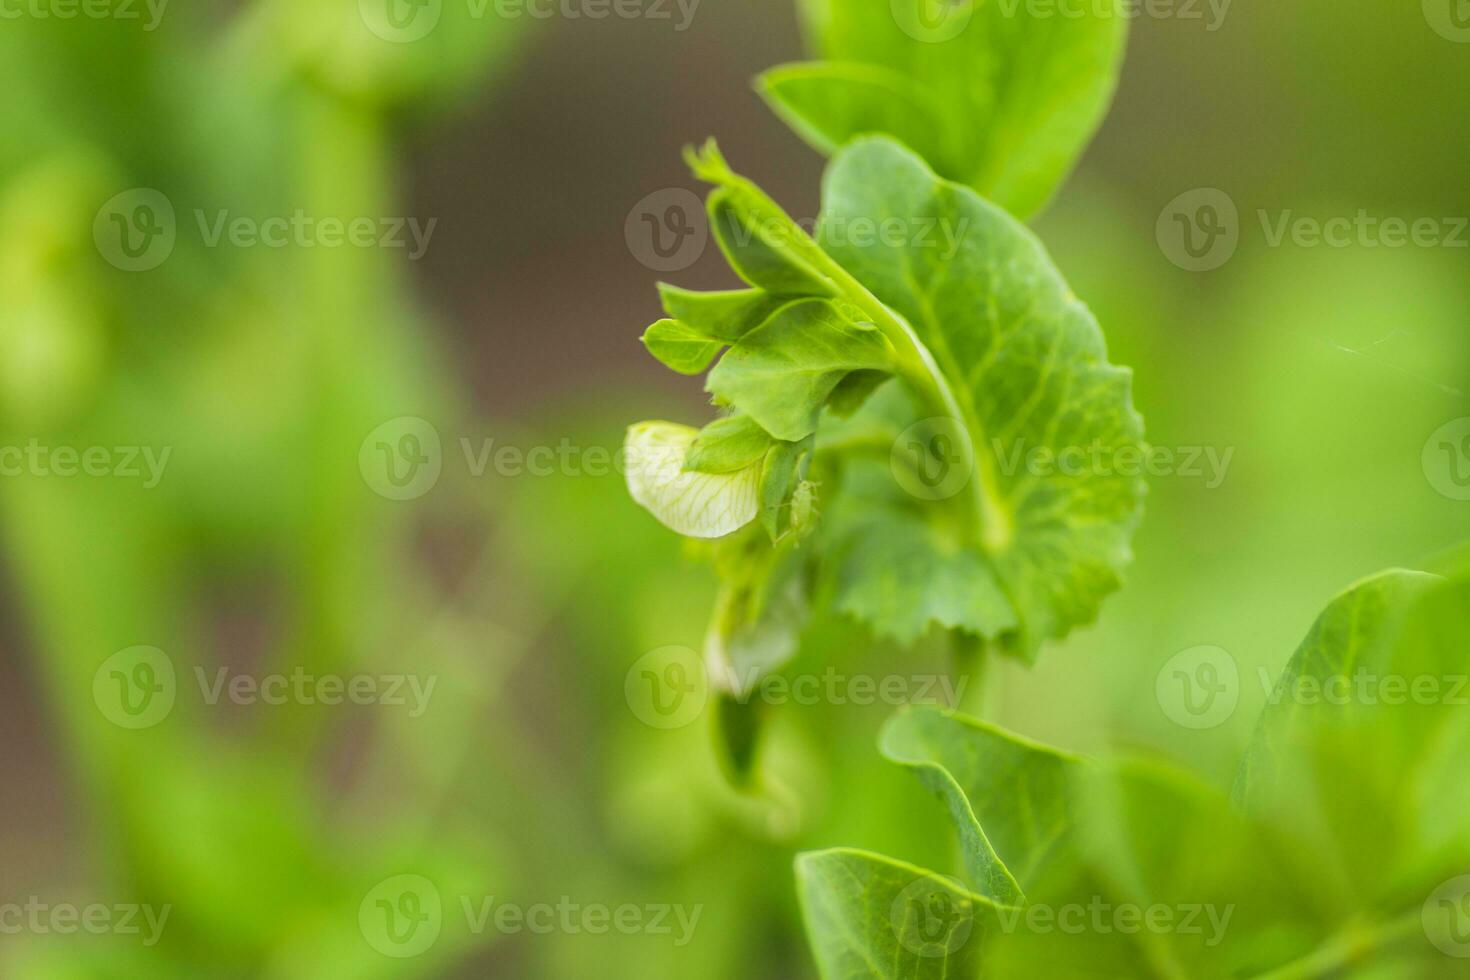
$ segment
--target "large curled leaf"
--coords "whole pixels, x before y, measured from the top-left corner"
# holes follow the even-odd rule
[[[961,426],[948,434],[968,455],[957,459],[972,472],[955,497],[970,500],[980,525],[974,538],[960,542],[984,562],[984,572],[972,576],[973,609],[1003,601],[1010,611],[973,632],[1007,640],[1011,649],[1031,657],[1042,642],[1093,620],[1103,597],[1117,587],[1141,509],[1144,481],[1123,462],[1142,445],[1142,423],[1131,403],[1131,374],[1107,363],[1104,338],[1089,310],[1074,297],[1037,240],[1020,224],[966,188],[938,179],[912,154],[888,140],[864,139],[837,156],[826,175],[819,239],[829,254],[910,327],[930,369],[953,398]],[[939,437],[926,431],[918,444],[900,441],[902,409],[885,404],[870,407],[888,426],[898,453],[921,453]],[[861,220],[899,222],[913,233],[897,238],[860,238],[851,232]],[[885,574],[883,561],[849,562],[847,590],[861,589],[864,576]],[[923,606],[927,581],[906,582],[903,594],[912,606]],[[913,494],[903,494],[888,506],[907,506]],[[909,422],[931,411],[915,404]]]
[[[651,332],[673,338],[664,358],[680,369],[702,362],[722,347],[706,386],[735,415],[704,436],[686,470],[723,471],[754,456],[763,429],[773,445],[760,480],[760,512],[773,539],[786,532],[797,514],[794,446],[818,436],[817,459],[834,472],[877,447],[879,487],[860,501],[832,501],[837,518],[819,542],[840,608],[868,622],[879,633],[910,641],[934,624],[967,632],[1023,657],[1094,618],[1102,598],[1117,586],[1144,495],[1141,477],[1113,464],[1119,454],[1141,446],[1141,422],[1131,405],[1129,373],[1108,364],[1101,332],[1028,229],[968,189],[939,179],[916,156],[888,139],[862,139],[837,155],[827,175],[819,234],[814,241],[754,184],[735,174],[711,146],[692,160],[697,174],[717,184],[708,208],[719,245],[750,289],[704,294],[662,287],[667,320]],[[949,493],[927,494],[904,481],[895,468],[952,463],[959,478]],[[857,454],[840,440],[822,442],[819,428],[840,414],[869,435]],[[707,443],[731,448],[730,435],[746,450],[712,463]],[[948,447],[954,460],[932,457]]]
[[[911,768],[923,783],[946,803],[958,828],[968,876],[979,893],[1002,905],[1018,905],[1024,900],[1022,882],[1029,881],[1072,827],[1071,780],[1081,760],[972,719],[931,709],[911,709],[900,712],[884,728],[880,743],[886,758]]]
[[[1380,902],[1412,880],[1416,886],[1470,867],[1470,794],[1470,575],[1448,577],[1395,569],[1370,578],[1336,599],[1320,616],[1271,691],[1237,778],[1236,797],[1252,811],[1292,829],[1303,842],[1297,859],[1314,867],[1325,901],[1339,904]]]
[[[823,61],[781,66],[761,76],[760,89],[777,113],[817,150],[829,154],[861,135],[883,133],[897,138],[924,157],[941,176],[971,186],[1022,219],[1042,208],[1072,167],[1103,116],[1115,88],[1126,37],[1127,21],[1122,0],[1072,4],[1034,3],[1018,0],[900,0],[860,3],[847,0],[805,0],[808,30]]]

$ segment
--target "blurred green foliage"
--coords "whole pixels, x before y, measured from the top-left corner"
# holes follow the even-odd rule
[[[622,694],[629,665],[657,646],[698,646],[715,584],[626,494],[618,475],[476,480],[450,471],[433,496],[407,506],[374,496],[355,466],[362,438],[389,417],[422,415],[449,432],[513,433],[518,443],[617,447],[626,418],[680,416],[672,397],[610,379],[531,417],[487,419],[470,410],[464,378],[437,348],[398,253],[348,249],[209,249],[188,228],[194,213],[381,215],[400,213],[398,151],[407,128],[478,98],[511,98],[514,24],[458,21],[465,8],[446,3],[442,25],[420,44],[387,44],[364,29],[354,2],[278,2],[171,6],[154,33],[125,22],[17,20],[0,23],[0,76],[9,116],[0,131],[0,445],[173,446],[168,478],[151,490],[123,480],[0,479],[5,560],[28,657],[63,764],[72,846],[53,875],[13,874],[8,894],[172,907],[157,946],[126,936],[7,936],[2,972],[20,978],[493,976],[726,978],[812,976],[790,871],[793,853],[842,841],[940,869],[957,867],[945,816],[898,766],[873,765],[884,706],[774,707],[759,787],[743,795],[725,785],[703,724],[663,732],[639,721]],[[987,681],[986,712],[1013,730],[1086,753],[1122,741],[1202,766],[1224,788],[1265,695],[1256,669],[1274,677],[1319,608],[1346,584],[1382,567],[1414,564],[1470,533],[1470,512],[1426,482],[1420,450],[1435,428],[1470,413],[1470,293],[1460,252],[1267,248],[1257,234],[1222,271],[1196,276],[1172,267],[1152,243],[1158,201],[1086,168],[1041,221],[1043,237],[1104,326],[1115,361],[1135,366],[1138,401],[1155,445],[1234,447],[1224,483],[1155,479],[1128,583],[1094,628],[1045,653],[1033,671],[1002,664]],[[1256,82],[1287,86],[1298,126],[1269,161],[1248,141],[1198,167],[1166,118],[1117,121],[1154,161],[1130,179],[1192,187],[1235,171],[1241,206],[1416,214],[1465,213],[1462,140],[1446,98],[1470,79],[1465,51],[1430,35],[1413,11],[1311,2],[1245,18],[1190,79],[1227,93],[1249,81],[1227,55],[1246,42]],[[432,710],[419,719],[306,705],[251,712],[207,711],[183,697],[165,723],[136,732],[113,726],[93,703],[93,674],[112,653],[143,643],[165,649],[189,684],[195,666],[348,673],[406,671],[439,677]],[[474,934],[453,914],[430,953],[393,961],[364,941],[358,907],[376,883],[405,872],[432,878],[444,898],[701,905],[703,915],[687,946],[654,934]],[[1173,652],[1205,642],[1232,651],[1243,677],[1240,705],[1220,728],[1182,733],[1154,704],[1154,675]],[[103,259],[91,238],[101,204],[137,186],[162,190],[181,218],[174,254],[149,274],[124,273]],[[897,655],[843,620],[811,627],[789,672],[889,673]],[[908,660],[914,673],[944,670],[945,651],[925,646]],[[633,345],[642,310],[608,313]],[[1167,55],[1137,85],[1176,78]],[[1350,160],[1352,174],[1296,200]]]

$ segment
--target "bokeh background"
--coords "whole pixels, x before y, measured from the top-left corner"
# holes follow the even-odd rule
[[[788,706],[772,713],[765,789],[739,794],[718,773],[702,724],[664,731],[643,723],[623,693],[628,668],[650,649],[700,644],[713,576],[625,495],[619,474],[474,472],[462,448],[570,446],[584,466],[617,446],[629,421],[664,417],[699,425],[711,416],[697,382],[670,375],[636,340],[657,313],[655,279],[712,288],[733,284],[713,245],[685,270],[656,272],[630,230],[649,195],[698,187],[680,163],[681,146],[716,134],[730,159],[799,217],[815,215],[822,162],[766,110],[749,86],[754,73],[803,55],[798,15],[787,0],[708,0],[664,18],[502,17],[447,0],[434,31],[408,44],[377,37],[355,1],[174,2],[157,18],[59,17],[41,0],[0,19],[0,446],[170,448],[162,480],[13,473],[0,478],[0,737],[0,901],[169,905],[163,938],[24,931],[0,936],[0,973],[8,977],[811,977],[789,867],[798,849],[850,843],[939,868],[953,860],[940,808],[872,745],[886,707]],[[1035,670],[1002,663],[987,682],[986,713],[1025,734],[1092,753],[1118,745],[1177,757],[1225,783],[1273,675],[1330,596],[1380,567],[1420,566],[1470,533],[1451,458],[1424,451],[1432,433],[1470,411],[1470,232],[1454,247],[1271,244],[1259,216],[1435,218],[1448,235],[1470,214],[1469,35],[1434,4],[1291,0],[1136,20],[1116,105],[1081,167],[1036,226],[1075,289],[1097,312],[1157,445],[1233,452],[1225,479],[1155,478],[1129,581],[1095,626],[1046,651]],[[437,683],[421,716],[384,705],[207,704],[193,676],[230,673],[411,674]],[[428,249],[208,245],[193,215],[264,216],[434,219]],[[675,904],[702,909],[690,942],[661,934],[471,930],[458,910],[463,896],[515,904]],[[446,900],[442,934],[417,957],[384,957],[358,921],[365,895],[400,873],[430,878]],[[1223,647],[1239,666],[1235,710],[1209,730],[1179,727],[1155,691],[1159,669],[1180,650]],[[111,721],[93,684],[107,658],[142,645],[162,650],[178,672],[177,702],[159,723],[135,730]],[[1211,271],[1181,270],[1158,224],[1172,201],[1200,187],[1221,190],[1238,209],[1239,248]],[[443,443],[438,483],[408,500],[387,499],[362,454],[371,434],[405,416],[427,420]],[[154,267],[131,272],[105,242],[109,201],[141,187],[162,193],[177,214],[174,249]],[[795,670],[889,673],[940,669],[943,651],[886,649],[840,621],[810,629]]]

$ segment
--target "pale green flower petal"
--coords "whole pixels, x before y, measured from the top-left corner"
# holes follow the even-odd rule
[[[626,478],[631,497],[670,529],[693,538],[717,538],[730,534],[752,521],[757,516],[760,463],[731,472],[716,474],[684,471],[683,466],[689,447],[699,432],[692,427],[661,421],[649,421],[630,426],[625,442],[627,461]]]

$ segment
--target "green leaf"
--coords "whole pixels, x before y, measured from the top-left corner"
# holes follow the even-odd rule
[[[1026,228],[967,189],[937,179],[916,156],[888,140],[865,138],[837,155],[827,173],[819,237],[830,255],[911,329],[923,366],[960,425],[951,434],[957,465],[970,470],[960,501],[967,498],[981,527],[967,546],[990,570],[1019,622],[1006,645],[1030,658],[1044,640],[1064,637],[1072,628],[1092,622],[1103,598],[1118,587],[1122,568],[1131,560],[1130,539],[1141,515],[1144,482],[1119,465],[1127,453],[1142,453],[1142,423],[1131,403],[1131,374],[1108,363],[1103,335],[1088,309],[1075,298],[1039,243]],[[955,228],[960,244],[951,254],[916,236],[899,243],[879,237],[862,243],[846,232],[858,220],[880,221],[895,217],[909,227]],[[974,616],[965,624],[990,637],[1001,620]],[[904,421],[890,404],[873,408],[896,430]],[[891,577],[887,571],[869,562],[850,566],[855,574]],[[1067,452],[1079,466],[1038,465],[1038,453],[1055,460]],[[964,572],[982,590],[981,579],[952,559],[949,580]],[[888,632],[911,635],[913,626],[888,619]],[[929,583],[913,580],[905,594],[920,595]],[[982,591],[976,604],[993,605],[994,597]],[[869,595],[882,587],[872,582],[856,594]]]
[[[826,300],[808,299],[790,303],[731,348],[708,375],[707,390],[749,414],[761,427],[783,441],[797,442],[815,433],[821,409],[839,383],[852,371],[885,371],[893,365],[893,350],[883,334],[871,324],[857,321]]]
[[[863,510],[859,519],[833,526],[832,535],[839,543],[832,555],[832,576],[836,589],[836,608],[870,624],[876,633],[906,644],[918,640],[932,624],[981,636],[1004,636],[1017,629],[1017,617],[993,570],[978,551],[955,549],[945,537],[944,528],[931,525],[920,514],[894,509]]]
[[[672,319],[662,319],[651,325],[644,333],[642,341],[651,354],[668,367],[681,374],[695,375],[705,371],[724,345],[692,329],[682,322]]]
[[[961,715],[928,708],[910,708],[889,719],[879,739],[885,757],[912,769],[924,784],[946,803],[959,832],[967,871],[974,890],[1001,905],[1017,905],[1024,901],[1023,889],[1073,826],[1070,784],[1081,760]]]
[[[1395,569],[1362,582],[1329,604],[1291,659],[1271,693],[1237,777],[1235,796],[1250,811],[1291,830],[1299,840],[1298,860],[1313,867],[1328,900],[1351,907],[1380,902],[1409,888],[1429,888],[1462,867],[1470,850],[1470,822],[1465,819],[1464,759],[1470,740],[1470,575],[1445,577]]]
[[[745,281],[776,296],[831,296],[836,290],[823,271],[828,262],[819,249],[788,215],[754,184],[731,171],[712,139],[700,152],[688,151],[686,158],[696,176],[717,186],[707,200],[708,217],[717,241],[730,264]]]
[[[860,134],[886,134],[909,146],[944,173],[963,163],[954,157],[944,107],[936,103],[932,93],[903,73],[874,65],[850,62],[793,63],[768,70],[758,78],[758,88],[776,113],[819,152],[830,155]]]
[[[714,474],[685,471],[683,463],[699,431],[689,427],[667,422],[643,422],[629,428],[625,443],[627,462],[626,478],[631,498],[651,512],[661,523],[678,533],[694,538],[717,538],[730,534],[751,522],[757,516],[760,466],[756,464],[735,472]]]
[[[1393,676],[1407,617],[1415,613],[1425,597],[1445,583],[1439,576],[1393,569],[1370,578],[1334,600],[1319,617],[1282,672],[1258,721],[1257,729],[1237,776],[1237,795],[1247,803],[1279,784],[1281,768],[1294,764],[1293,754],[1303,741],[1312,737],[1317,726],[1345,727],[1355,716],[1372,712],[1375,706],[1369,703],[1370,691],[1354,691],[1354,674],[1361,674],[1365,679]]]
[[[820,442],[815,465],[849,482],[851,467],[878,455],[882,486],[858,506],[845,490],[824,494],[834,516],[822,550],[834,560],[823,570],[840,608],[864,620],[878,633],[909,642],[934,624],[980,637],[998,650],[1031,659],[1042,644],[1094,619],[1102,599],[1118,585],[1141,509],[1143,480],[1112,464],[1128,450],[1141,460],[1142,422],[1131,407],[1130,374],[1107,363],[1102,333],[1028,230],[966,188],[940,180],[913,154],[887,139],[863,139],[839,153],[827,172],[818,244],[751,183],[733,172],[712,145],[690,159],[698,175],[717,184],[710,200],[730,228],[754,229],[740,242],[724,240],[732,266],[758,289],[701,295],[663,287],[665,307],[700,335],[731,344],[711,369],[705,385],[717,401],[787,444],[810,440],[825,423],[867,433],[861,440]],[[796,474],[793,449],[768,458],[760,483],[760,512],[770,538],[779,538],[808,507],[813,487]],[[710,463],[699,448],[693,466],[727,471],[754,458],[755,441]],[[904,477],[950,471],[958,477],[947,493],[931,494]],[[1037,453],[1102,460],[1081,470],[1031,465]]]
[[[796,864],[797,885],[807,931],[824,980],[952,980],[978,977],[983,934],[991,910],[987,900],[934,873],[868,852],[849,849],[836,849],[799,855]]]
[[[1114,91],[1125,45],[1127,21],[1121,0],[1081,5],[1063,15],[1055,5],[1040,7],[1017,0],[895,0],[891,3],[856,3],[843,0],[808,0],[804,5],[809,32],[824,63],[781,66],[761,77],[759,88],[778,114],[817,150],[828,153],[865,134],[890,134],[921,154],[941,176],[972,187],[1020,218],[1030,217],[1044,205],[1076,162],[1102,118]]]
[[[730,473],[762,462],[775,443],[771,436],[747,415],[733,414],[719,419],[702,429],[691,445],[684,461],[684,469],[691,472],[718,473]]]
[[[664,311],[672,318],[681,322],[702,336],[728,344],[734,343],[763,322],[788,300],[757,289],[704,292],[691,291],[661,283],[658,287]]]

